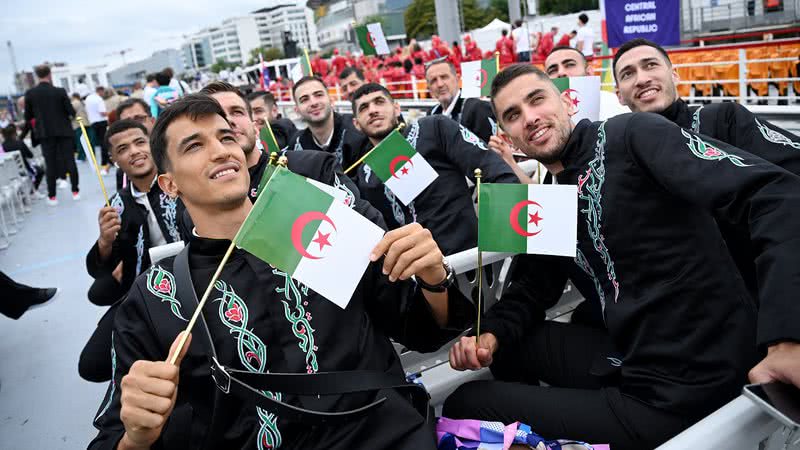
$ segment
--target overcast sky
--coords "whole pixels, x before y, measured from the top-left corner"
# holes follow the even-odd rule
[[[0,19],[0,93],[7,93],[13,86],[13,71],[6,41],[12,40],[19,70],[31,71],[33,66],[46,61],[57,61],[75,65],[108,63],[110,68],[119,67],[123,61],[117,51],[130,48],[134,50],[124,56],[127,63],[145,58],[157,50],[167,48],[179,48],[183,41],[182,35],[192,33],[204,27],[218,24],[224,19],[276,4],[278,0],[149,0],[115,1],[84,0],[78,1],[46,0],[17,0],[5,7]]]

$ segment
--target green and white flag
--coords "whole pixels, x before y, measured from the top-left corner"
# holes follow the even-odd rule
[[[294,65],[290,71],[290,74],[293,81],[296,82],[305,76],[309,76],[314,75],[306,49],[304,49],[304,53],[298,59],[298,63]]]
[[[259,140],[261,144],[263,150],[269,155],[273,153],[277,153],[279,154],[281,150],[278,144],[270,125],[267,120],[265,126],[260,130],[259,135]]]
[[[438,174],[431,166],[397,130],[393,130],[389,135],[378,144],[365,158],[364,163],[369,166],[372,171],[392,192],[399,199],[406,205],[410,203],[437,178]]]
[[[527,185],[486,183],[480,185],[479,214],[479,231],[478,246],[481,251],[490,251],[535,254],[551,255],[575,257],[577,237],[577,185],[551,185],[531,184]]]
[[[464,98],[476,98],[490,95],[491,85],[497,73],[497,56],[491,58],[478,61],[461,62],[462,82],[462,87],[461,96]]]
[[[362,25],[355,28],[356,33],[359,45],[365,55],[385,55],[390,53],[389,47],[382,29],[381,23],[371,23],[366,25]]]
[[[594,122],[599,120],[600,104],[600,76],[585,76],[581,77],[568,77],[556,78],[552,80],[561,93],[567,92],[576,108],[577,112],[572,118],[573,123],[577,123],[586,118]]]
[[[385,234],[383,230],[301,176],[279,167],[275,171],[234,239],[237,246],[281,270],[339,306],[345,309],[369,262],[369,253]]]

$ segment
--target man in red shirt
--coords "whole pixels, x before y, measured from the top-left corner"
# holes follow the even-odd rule
[[[564,46],[570,46],[570,40],[576,36],[578,32],[574,30],[569,33],[565,33],[559,40],[556,45],[557,46],[559,47]]]
[[[501,37],[496,43],[496,49],[499,53],[500,60],[500,64],[503,66],[508,65],[514,63],[515,59],[514,46],[513,40],[508,37],[508,30],[504,29],[501,32]]]

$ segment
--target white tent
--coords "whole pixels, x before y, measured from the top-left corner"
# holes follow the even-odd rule
[[[490,50],[494,50],[496,42],[501,36],[501,30],[505,29],[510,33],[511,29],[511,25],[496,18],[487,25],[479,29],[469,32],[472,38],[483,52]]]

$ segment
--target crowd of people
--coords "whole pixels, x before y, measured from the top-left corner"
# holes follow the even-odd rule
[[[522,20],[514,21],[510,30],[502,29],[494,48],[482,49],[470,34],[465,35],[463,47],[456,41],[450,44],[436,35],[432,36],[430,50],[424,50],[414,38],[405,46],[398,46],[389,55],[354,55],[349,51],[341,53],[335,48],[330,59],[326,59],[318,54],[311,56],[310,63],[313,73],[323,79],[329,87],[341,85],[342,73],[352,68],[361,71],[367,81],[377,83],[386,82],[390,91],[397,98],[413,98],[412,81],[425,79],[425,65],[434,60],[446,59],[452,63],[460,76],[462,62],[466,62],[498,57],[501,67],[521,62],[543,63],[554,47],[575,46],[589,59],[595,54],[594,46],[595,36],[588,24],[590,18],[585,14],[579,14],[577,21],[577,29],[562,33],[556,25],[546,32],[531,32]],[[291,100],[292,80],[278,75],[270,81],[268,88],[280,100]],[[419,92],[421,98],[427,98],[426,92]]]
[[[90,302],[109,308],[80,356],[79,372],[86,380],[109,383],[94,423],[99,432],[90,449],[227,448],[436,449],[431,410],[406,379],[391,340],[415,351],[435,351],[470,327],[476,319],[475,307],[458,288],[444,256],[477,246],[477,222],[472,195],[476,167],[486,183],[526,184],[540,181],[518,165],[519,155],[539,162],[547,172],[541,183],[578,186],[576,258],[518,254],[503,297],[482,317],[481,334],[462,337],[449,349],[449,364],[456,370],[490,369],[495,379],[465,383],[449,396],[441,413],[447,418],[526,423],[540,436],[609,444],[613,450],[655,448],[738,395],[746,381],[800,384],[800,310],[792,288],[800,282],[800,245],[794,235],[800,227],[800,139],[733,102],[691,107],[677,95],[677,73],[663,47],[637,38],[617,49],[612,68],[619,102],[634,112],[574,123],[575,103],[553,85],[552,78],[590,75],[587,49],[554,44],[543,58],[544,72],[514,56],[492,82],[489,101],[461,96],[459,66],[440,39],[428,53],[411,44],[409,53],[352,64],[338,54],[330,63],[314,58],[315,72],[327,77],[305,76],[291,86],[291,97],[304,128],[299,130],[278,112],[275,95],[268,90],[246,93],[226,82],[212,81],[195,94],[177,95],[163,74],[152,97],[126,99],[101,117],[110,121],[101,145],[128,181],[98,213],[98,238],[86,256]],[[271,163],[259,132],[271,129],[289,170],[333,187],[345,204],[387,231],[347,308],[343,310],[283,272],[240,249],[233,250],[211,289],[210,303],[181,352],[177,343],[220,261],[260,193],[260,180]],[[361,158],[396,129],[439,176],[409,204],[402,202]],[[438,104],[427,117],[407,122],[391,90],[375,82],[388,67],[403,68],[411,60]],[[568,323],[545,321],[545,311],[557,303],[569,280],[585,298]],[[73,131],[65,121],[56,132],[37,127],[47,155],[73,146]],[[152,263],[147,249],[180,241],[187,244],[178,255]],[[337,82],[352,107],[352,115],[336,112],[327,87]],[[25,110],[41,128],[52,119],[32,94]],[[69,120],[77,111],[60,89],[61,113]],[[48,189],[55,184],[56,171],[47,168]],[[277,238],[290,230],[263,230]],[[48,85],[46,68],[36,71]]]

